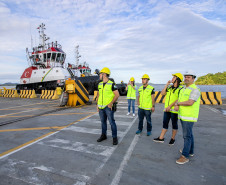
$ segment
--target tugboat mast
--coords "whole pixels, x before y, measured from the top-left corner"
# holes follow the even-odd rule
[[[47,49],[45,42],[46,41],[50,39],[49,37],[46,37],[46,33],[45,35],[44,31],[46,28],[45,29],[45,24],[42,23],[37,29],[39,29],[40,43],[42,44],[39,44],[39,48],[43,49],[42,50],[42,51],[46,49]]]

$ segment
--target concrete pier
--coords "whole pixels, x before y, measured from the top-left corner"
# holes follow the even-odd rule
[[[163,112],[163,104],[156,104],[156,110],[152,115],[152,124],[153,128],[151,136],[146,136],[146,122],[143,131],[141,135],[135,135],[138,126],[137,107],[136,108],[136,117],[126,116],[127,110],[127,101],[125,97],[120,97],[118,101],[118,109],[115,114],[115,118],[118,129],[119,144],[116,146],[112,145],[112,141],[110,125],[108,125],[108,139],[100,143],[96,142],[101,133],[101,126],[99,117],[95,104],[72,108],[60,108],[58,100],[23,99],[17,98],[6,98],[0,97],[0,185],[12,184],[19,185],[33,184],[82,185],[136,185],[140,184],[145,185],[161,185],[170,184],[175,185],[206,184],[210,185],[215,184],[226,184],[226,126],[225,115],[220,111],[226,108],[225,100],[221,106],[201,105],[200,112],[199,121],[195,124],[193,129],[195,142],[195,155],[191,157],[189,163],[182,165],[178,165],[175,161],[181,156],[179,151],[183,146],[183,142],[181,125],[179,120],[179,128],[175,143],[172,147],[168,145],[171,135],[172,128],[170,124],[164,143],[156,143],[152,140],[159,136],[162,128]]]

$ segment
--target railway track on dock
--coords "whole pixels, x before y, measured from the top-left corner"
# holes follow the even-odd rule
[[[72,107],[66,107],[64,108],[59,108],[51,110],[41,113],[37,114],[27,117],[23,117],[12,120],[11,120],[0,122],[0,126],[2,126],[14,123],[21,121],[27,120],[33,118],[48,114],[56,112],[63,110],[69,109]]]

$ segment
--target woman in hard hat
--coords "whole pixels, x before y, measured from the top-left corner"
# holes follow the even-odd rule
[[[132,103],[133,117],[135,117],[135,108],[136,92],[136,88],[135,81],[134,77],[131,77],[129,82],[126,87],[127,94],[128,106],[128,111],[127,115],[130,115],[130,111],[131,105]]]
[[[172,123],[172,135],[169,145],[173,145],[175,141],[175,137],[178,129],[178,111],[174,110],[174,104],[178,99],[179,93],[182,88],[184,87],[179,84],[183,81],[183,75],[180,73],[174,73],[176,74],[172,74],[173,78],[167,82],[164,88],[161,92],[162,97],[163,96],[166,95],[165,102],[164,114],[163,119],[163,128],[161,133],[159,137],[154,139],[153,141],[163,143],[164,141],[164,137],[168,129],[168,127],[170,119],[171,119]],[[174,85],[169,86],[171,82]]]

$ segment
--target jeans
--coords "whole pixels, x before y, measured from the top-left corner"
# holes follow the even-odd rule
[[[128,111],[130,114],[131,103],[132,101],[132,106],[133,114],[135,114],[135,99],[127,99],[128,101]]]
[[[182,156],[183,154],[187,159],[189,156],[189,154],[194,154],[194,140],[192,130],[194,123],[195,122],[182,121],[181,119],[181,123],[183,132],[184,143],[184,147],[182,152]]]
[[[169,122],[171,118],[172,123],[172,127],[174,130],[178,130],[178,115],[177,113],[165,112],[164,111],[163,122],[163,127],[164,129],[168,129]]]
[[[113,111],[108,107],[103,108],[105,109],[99,109],[99,114],[102,126],[102,134],[108,135],[107,134],[107,117],[111,126],[112,133],[112,137],[115,138],[117,137],[117,128],[114,118],[114,111]]]
[[[152,127],[151,116],[151,112],[150,110],[146,110],[138,108],[138,112],[139,122],[138,129],[142,131],[143,129],[143,124],[144,116],[146,117],[147,123],[147,132],[148,132],[152,131]]]

